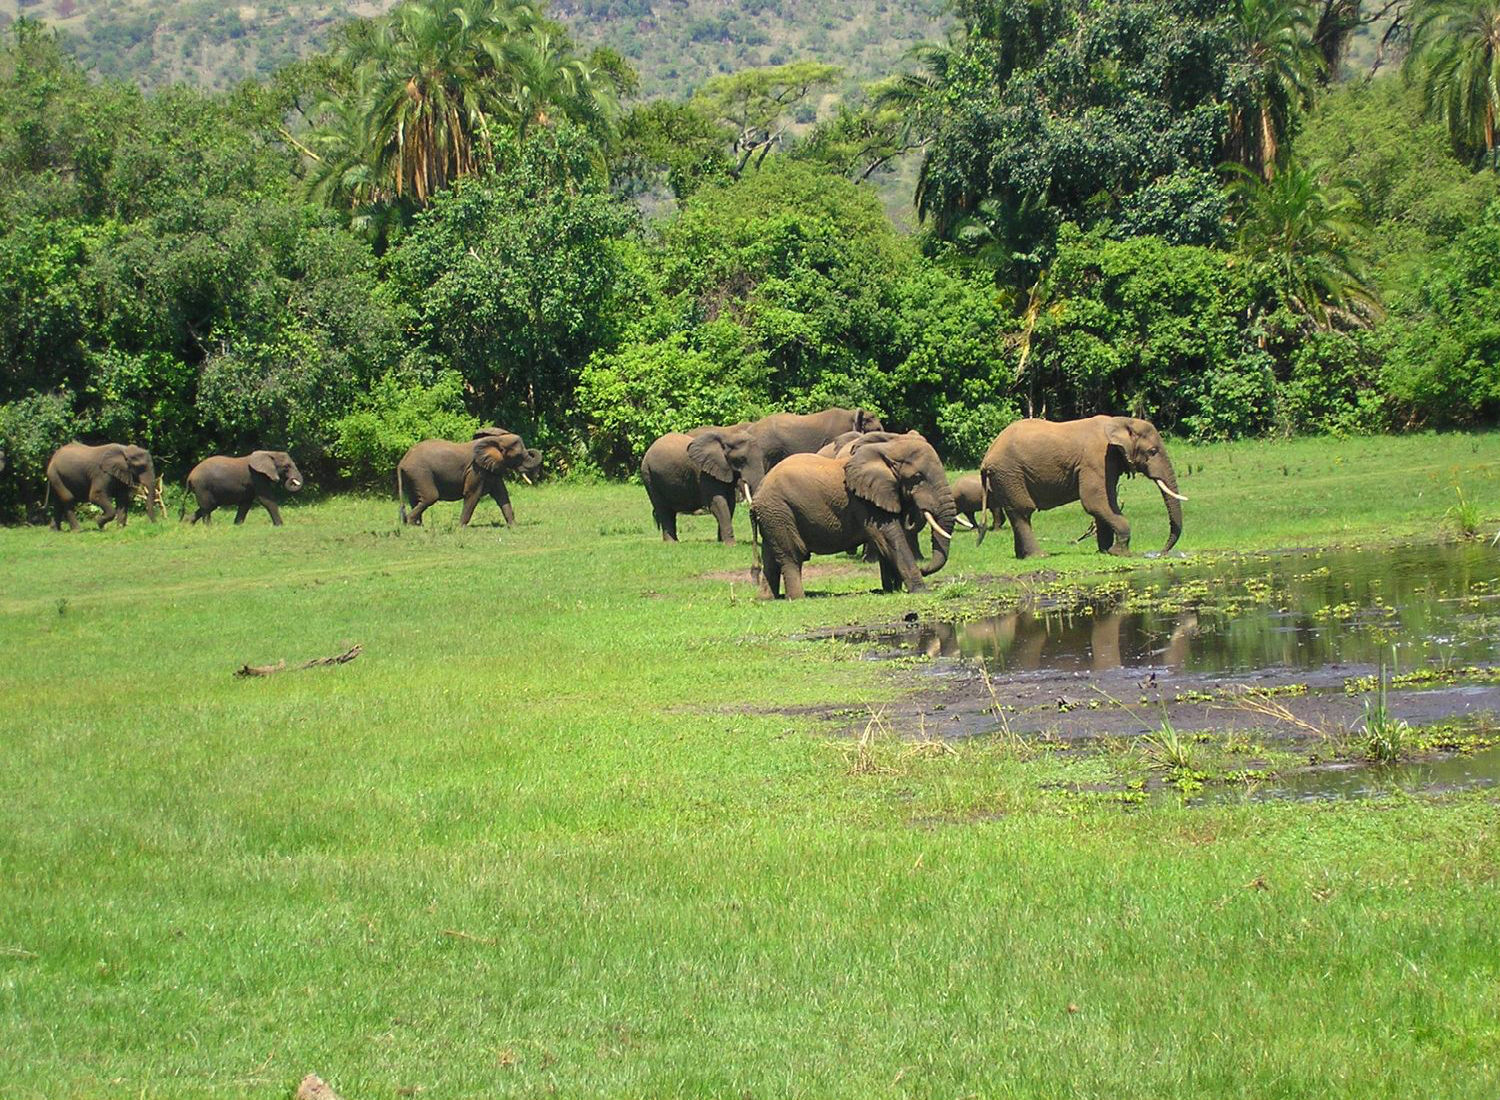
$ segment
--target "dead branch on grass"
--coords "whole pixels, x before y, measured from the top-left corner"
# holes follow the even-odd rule
[[[288,669],[301,670],[310,668],[346,664],[358,657],[362,651],[362,644],[357,644],[340,654],[311,659],[294,666],[288,666],[284,658],[273,665],[254,666],[247,663],[233,674],[238,677],[260,677],[269,676]]]

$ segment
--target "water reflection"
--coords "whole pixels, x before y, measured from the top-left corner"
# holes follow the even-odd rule
[[[1201,673],[1283,667],[1307,669],[1342,663],[1374,664],[1395,652],[1399,668],[1434,662],[1469,663],[1500,660],[1500,553],[1482,544],[1313,552],[1254,558],[1197,567],[1181,566],[1132,575],[1127,590],[1066,608],[1021,610],[963,624],[932,624],[900,640],[927,655],[983,657],[995,667],[1014,670],[1097,671],[1126,667],[1152,667]]]

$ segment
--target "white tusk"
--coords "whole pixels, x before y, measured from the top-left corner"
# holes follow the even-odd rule
[[[923,511],[924,516],[934,532],[946,539],[951,539],[952,535],[941,527],[930,512]]]
[[[975,529],[974,524],[969,521],[964,515],[956,515],[956,522],[961,525],[967,530],[971,530]]]
[[[529,486],[533,485],[533,483],[529,477],[523,472],[520,475],[524,482]]]
[[[1153,480],[1160,490],[1164,494],[1180,501],[1186,501],[1190,499],[1172,490],[1160,479],[1153,478]]]
[[[742,483],[742,488],[747,505],[753,507],[753,498],[751,490],[747,483]]]

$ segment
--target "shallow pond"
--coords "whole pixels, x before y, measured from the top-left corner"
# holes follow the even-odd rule
[[[1088,592],[1080,601],[1066,606],[1033,607],[968,622],[930,624],[881,639],[903,652],[981,658],[995,670],[1100,671],[1119,668],[1155,668],[1194,673],[1233,673],[1261,669],[1307,669],[1346,665],[1393,664],[1402,671],[1425,665],[1487,664],[1500,660],[1500,551],[1480,543],[1298,552],[1162,566]]]
[[[1243,801],[1287,800],[1312,802],[1385,797],[1394,794],[1434,793],[1500,787],[1500,747],[1493,747],[1470,754],[1454,755],[1390,765],[1342,764],[1295,770],[1248,787],[1213,787],[1193,796],[1189,801],[1199,804],[1233,803]]]

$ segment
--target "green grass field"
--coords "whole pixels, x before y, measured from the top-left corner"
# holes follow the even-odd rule
[[[287,1097],[305,1072],[319,1072],[348,1100],[403,1096],[1478,1097],[1500,1090],[1500,806],[1493,792],[1354,803],[1126,807],[1051,787],[1091,766],[981,740],[944,752],[886,743],[864,759],[846,729],[804,717],[798,706],[834,702],[861,713],[898,690],[885,668],[839,642],[795,640],[811,628],[959,610],[998,576],[1036,569],[1013,560],[1008,533],[955,539],[953,562],[925,595],[873,596],[874,566],[808,581],[824,598],[762,604],[748,583],[749,545],[717,546],[710,517],[684,519],[682,545],[660,543],[639,485],[549,486],[514,491],[519,527],[506,531],[490,503],[461,531],[455,504],[435,507],[426,529],[397,529],[394,501],[348,498],[286,508],[287,526],[145,524],[68,536],[37,528],[0,530],[0,1088],[3,1097]],[[1360,542],[1441,534],[1460,485],[1490,537],[1500,525],[1500,436],[1450,435],[1172,447],[1187,504],[1183,551]],[[1117,564],[1071,544],[1087,522],[1076,507],[1038,517],[1050,569],[1085,573]],[[1155,490],[1140,479],[1122,485],[1138,552],[1159,547],[1167,524]],[[362,644],[352,663],[240,680],[235,668],[331,655]]]

